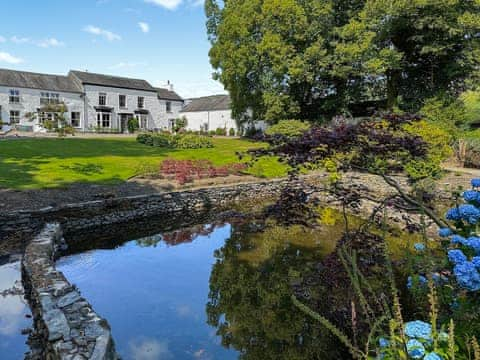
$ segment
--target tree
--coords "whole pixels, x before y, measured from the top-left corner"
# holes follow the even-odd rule
[[[207,0],[205,6],[207,17],[207,29],[212,46],[210,53],[211,62],[216,71],[213,76],[222,82],[231,95],[234,115],[238,116],[248,109],[253,110],[253,117],[275,122],[284,118],[313,119],[349,111],[349,105],[368,100],[388,99],[388,107],[396,106],[400,97],[406,108],[416,110],[421,107],[423,100],[445,92],[455,94],[463,89],[478,69],[480,21],[480,2],[476,0],[336,0]]]
[[[340,29],[341,40],[336,47],[337,57],[346,76],[357,75],[365,78],[372,77],[384,80],[389,107],[400,105],[411,111],[416,111],[422,106],[425,99],[444,94],[458,95],[465,87],[466,81],[475,76],[479,62],[480,2],[476,0],[367,0],[362,11],[350,19],[349,23]]]

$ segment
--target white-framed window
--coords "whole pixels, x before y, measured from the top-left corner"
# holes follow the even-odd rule
[[[119,95],[119,106],[120,108],[124,108],[128,107],[126,105],[126,95]]]
[[[148,116],[144,114],[137,114],[136,117],[138,121],[140,130],[141,129],[147,129],[148,123]]]
[[[138,97],[137,102],[138,109],[143,109],[144,107],[144,97]]]
[[[172,111],[172,103],[169,101],[167,101],[166,104],[166,111],[167,113],[171,113]]]
[[[10,124],[18,124],[20,121],[20,111],[15,110],[11,110],[10,113]]]
[[[55,104],[59,104],[60,102],[60,95],[59,93],[41,92],[40,103],[42,105]]]
[[[97,113],[97,127],[100,128],[110,128],[111,126],[111,114],[106,112],[101,112]]]
[[[105,106],[107,102],[107,94],[105,93],[99,93],[99,105],[101,106]]]
[[[71,112],[71,125],[72,127],[79,128],[80,126],[80,112]]]
[[[20,103],[20,95],[19,90],[15,89],[10,89],[9,94],[9,102],[13,104],[16,103]]]
[[[57,119],[56,114],[52,112],[40,112],[39,115],[39,120],[40,124],[44,125],[46,121],[51,122]]]

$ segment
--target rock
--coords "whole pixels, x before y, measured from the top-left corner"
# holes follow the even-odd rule
[[[58,309],[54,309],[49,311],[44,314],[43,319],[47,327],[48,331],[48,340],[52,341],[60,339],[64,337],[68,337],[70,333],[70,329],[66,318],[62,311]]]
[[[57,306],[61,308],[68,306],[72,304],[81,299],[81,298],[80,294],[76,291],[71,291],[73,292],[68,293],[60,298],[57,302]]]

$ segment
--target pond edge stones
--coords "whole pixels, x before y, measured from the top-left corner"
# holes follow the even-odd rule
[[[63,359],[67,360],[96,359],[118,359],[114,346],[110,327],[106,320],[96,314],[89,303],[83,298],[75,286],[71,285],[62,273],[55,268],[55,258],[56,248],[62,245],[63,239],[61,226],[57,223],[51,223],[45,225],[41,232],[27,245],[22,263],[23,280],[25,289],[25,295],[29,302],[34,319],[34,331],[29,340],[32,349],[25,359]]]

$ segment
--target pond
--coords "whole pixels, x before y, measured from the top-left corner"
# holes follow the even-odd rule
[[[3,360],[15,360],[22,359],[28,350],[26,343],[27,335],[22,335],[22,330],[31,327],[32,323],[28,304],[23,297],[23,289],[21,283],[21,268],[20,259],[11,256],[6,260],[0,262],[0,358]]]
[[[227,221],[222,223],[208,224],[126,241],[111,249],[94,249],[62,257],[57,263],[57,268],[78,287],[100,315],[106,318],[111,326],[116,347],[123,359],[236,359],[240,357],[247,359],[308,359],[345,358],[346,353],[329,332],[297,310],[291,303],[292,286],[301,281],[302,274],[334,250],[342,229],[334,226],[313,230],[298,226],[282,227],[272,223]]]

